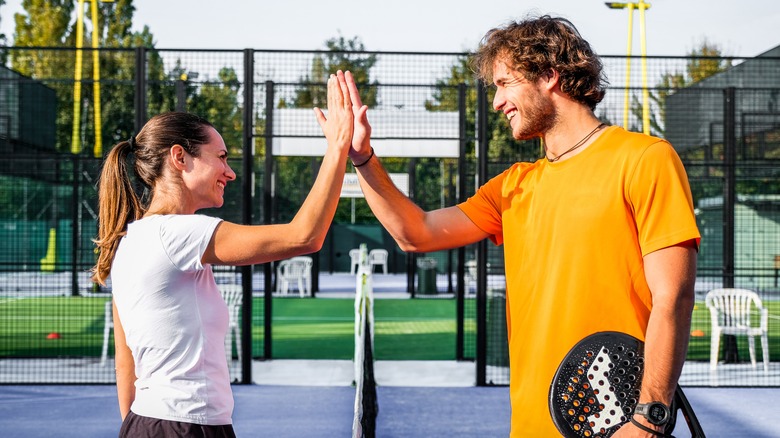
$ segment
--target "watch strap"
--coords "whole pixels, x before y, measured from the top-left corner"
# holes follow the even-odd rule
[[[665,437],[670,438],[674,438],[674,436],[670,434],[666,434],[666,433],[662,431],[658,431],[648,427],[638,422],[632,417],[629,421],[635,426],[644,431],[652,434],[655,436]]]

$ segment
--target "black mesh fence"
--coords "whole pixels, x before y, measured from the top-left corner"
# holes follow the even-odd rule
[[[91,283],[88,271],[96,259],[92,243],[97,227],[96,183],[102,157],[114,143],[129,138],[152,114],[181,109],[203,115],[217,127],[228,145],[237,179],[227,191],[225,206],[209,213],[239,223],[274,223],[290,221],[312,185],[325,144],[310,108],[325,105],[325,80],[334,68],[349,68],[356,74],[373,129],[374,146],[398,184],[425,210],[453,205],[474,193],[481,158],[489,179],[516,161],[540,158],[540,143],[511,140],[505,118],[490,109],[491,91],[484,120],[477,112],[478,91],[467,64],[467,53],[418,53],[100,49],[98,70],[88,61],[79,76],[75,71],[75,50],[8,48],[9,64],[0,68],[0,191],[0,383],[39,382],[111,382],[113,347],[106,307],[111,289]],[[780,385],[780,304],[778,282],[780,266],[780,182],[776,171],[780,152],[780,58],[648,58],[644,80],[641,58],[603,57],[610,89],[595,113],[601,120],[667,138],[682,156],[691,181],[697,216],[703,236],[696,289],[697,301],[684,384]],[[446,293],[458,301],[457,359],[477,360],[481,384],[508,384],[503,248],[487,245],[430,254],[404,255],[376,222],[362,197],[343,197],[325,247],[315,258],[315,271],[325,273],[349,271],[348,250],[367,236],[390,253],[389,270],[410,275],[413,297],[422,299],[417,259],[436,259],[435,275],[447,277]],[[761,338],[756,336],[757,368],[752,367],[746,336],[725,336],[717,353],[717,371],[710,371],[712,320],[704,299],[708,290],[735,286],[756,291],[767,311],[768,372],[763,371]],[[230,280],[247,291],[238,323],[241,327],[242,363],[234,368],[238,381],[248,381],[252,358],[272,358],[271,293],[274,289],[273,264],[236,270]],[[485,156],[477,156],[479,141],[486,141]],[[84,49],[82,58],[90,60],[94,53]],[[760,325],[760,312],[752,318]]]

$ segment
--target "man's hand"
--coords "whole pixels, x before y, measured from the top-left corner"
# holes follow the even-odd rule
[[[371,127],[367,119],[367,106],[363,105],[353,76],[350,71],[345,74],[346,83],[349,89],[349,97],[351,98],[352,108],[354,115],[354,132],[352,138],[352,147],[349,152],[349,156],[353,163],[362,163],[370,157],[371,150],[370,141]]]

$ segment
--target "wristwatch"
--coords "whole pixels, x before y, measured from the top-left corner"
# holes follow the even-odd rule
[[[670,418],[670,408],[666,405],[657,401],[653,401],[649,403],[641,403],[637,404],[633,414],[641,415],[646,418],[649,423],[656,426],[662,426],[668,423]]]

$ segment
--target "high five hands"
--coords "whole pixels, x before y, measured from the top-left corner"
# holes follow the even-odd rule
[[[349,87],[345,74],[340,70],[335,74],[331,74],[327,84],[327,118],[320,108],[314,108],[316,118],[327,140],[329,147],[337,147],[341,152],[350,147],[353,138],[354,114],[354,97],[350,96],[352,88],[357,92],[353,81]],[[351,75],[348,71],[347,76],[351,79]]]
[[[339,70],[336,74],[332,74],[328,81],[328,114],[327,118],[320,108],[314,108],[316,118],[329,144],[343,146],[351,141],[351,148],[348,154],[354,163],[363,162],[370,156],[371,152],[370,140],[371,128],[367,118],[367,106],[363,104],[353,76],[350,71],[343,72]]]

